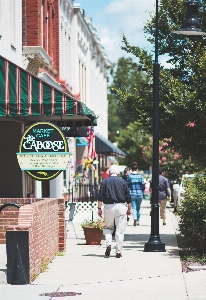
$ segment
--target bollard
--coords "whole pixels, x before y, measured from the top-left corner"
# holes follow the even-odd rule
[[[7,260],[7,282],[8,284],[17,285],[29,284],[30,283],[29,260],[29,231],[7,231],[6,234],[6,238]]]
[[[18,245],[17,243],[16,248],[16,253],[15,255],[13,267],[11,276],[11,280],[10,284],[13,285],[22,285],[27,284],[25,273],[24,269],[20,252]]]

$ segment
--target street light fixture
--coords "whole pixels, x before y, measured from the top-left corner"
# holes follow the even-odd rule
[[[182,24],[179,30],[175,31],[172,33],[179,34],[190,36],[202,36],[206,35],[206,32],[202,31],[199,19],[198,18],[198,8],[200,7],[200,3],[199,1],[195,1],[189,0],[191,1],[186,1],[184,5],[187,7],[186,10],[186,15],[185,19]]]
[[[153,150],[152,173],[152,193],[151,216],[151,232],[149,240],[146,244],[145,242],[144,251],[147,252],[165,252],[165,243],[162,242],[159,235],[159,207],[158,200],[159,192],[158,194],[159,188],[159,72],[160,66],[158,60],[158,0],[156,0],[156,10],[155,33],[155,60],[153,66]]]

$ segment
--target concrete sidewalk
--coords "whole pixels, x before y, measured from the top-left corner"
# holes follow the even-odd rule
[[[72,292],[82,294],[75,297],[81,300],[130,299],[175,300],[195,300],[206,299],[206,271],[198,271],[182,274],[175,233],[177,226],[177,222],[171,208],[167,208],[167,225],[163,226],[160,220],[160,235],[162,242],[165,242],[167,252],[153,253],[144,252],[144,244],[148,241],[150,234],[150,205],[148,201],[143,201],[141,211],[142,213],[140,222],[140,226],[133,227],[131,217],[126,229],[123,253],[123,257],[118,260],[115,256],[115,242],[113,242],[111,255],[110,258],[104,258],[105,246],[105,241],[102,241],[102,246],[94,246],[86,245],[82,228],[77,223],[75,226],[78,238],[76,240],[72,225],[69,225],[69,232],[67,242],[67,250],[64,256],[58,256],[50,263],[46,272],[40,274],[36,280],[31,285],[21,286],[13,286],[4,284],[0,285],[0,293],[1,299],[13,299],[17,300],[22,299],[58,299],[52,293],[57,292],[61,293]],[[71,299],[71,296],[64,296],[63,299]],[[51,294],[45,297],[44,293],[51,293]]]

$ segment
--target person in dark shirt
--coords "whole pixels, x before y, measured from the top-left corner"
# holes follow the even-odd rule
[[[126,181],[127,181],[127,178],[129,174],[130,170],[128,167],[125,167],[124,172],[122,178],[123,179]],[[127,216],[127,222],[129,222],[129,216]],[[113,234],[114,236],[114,231]]]
[[[127,166],[124,170],[124,172],[122,178],[123,179],[126,181],[127,181],[127,178],[129,173],[129,169]]]
[[[162,169],[160,166],[159,171],[159,193],[158,198],[160,206],[160,217],[163,221],[163,225],[166,225],[166,208],[167,200],[171,201],[170,200],[171,193],[169,183],[167,178],[162,175]],[[150,185],[150,193],[152,193],[152,180],[151,178]]]
[[[101,182],[99,195],[98,206],[98,213],[99,217],[102,217],[102,203],[104,203],[104,217],[105,225],[103,231],[106,241],[106,248],[105,257],[109,257],[110,255],[112,239],[112,233],[114,229],[114,223],[116,226],[115,238],[116,242],[116,257],[118,258],[122,257],[122,249],[124,237],[124,233],[126,226],[127,215],[131,215],[131,200],[130,195],[127,184],[123,179],[117,176],[119,174],[119,170],[117,165],[112,165],[109,170],[110,174],[109,178],[105,179]],[[126,208],[126,202],[129,205]]]

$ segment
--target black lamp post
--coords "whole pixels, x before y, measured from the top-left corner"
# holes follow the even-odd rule
[[[156,13],[155,36],[155,60],[153,66],[153,150],[152,173],[152,193],[151,216],[151,232],[149,240],[146,244],[145,242],[144,251],[147,252],[165,252],[165,243],[162,242],[159,235],[159,206],[158,201],[159,179],[159,68],[160,68],[158,60],[158,0],[156,0]]]

